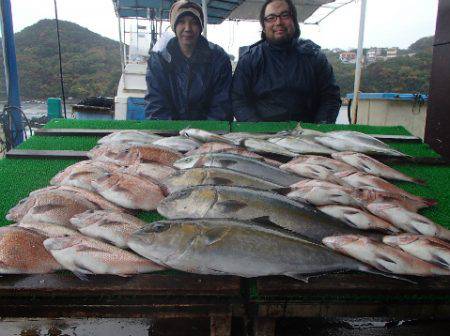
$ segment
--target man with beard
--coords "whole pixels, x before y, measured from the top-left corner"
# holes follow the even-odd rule
[[[145,98],[147,102],[145,111],[147,119],[186,120],[229,120],[231,116],[231,110],[230,89],[232,77],[230,58],[223,49],[216,45],[207,41],[201,34],[204,22],[202,9],[199,5],[188,0],[181,0],[174,3],[169,14],[170,25],[176,36],[172,38],[159,51],[151,52],[149,57],[146,77],[148,93]]]
[[[239,121],[287,121],[292,120],[319,123],[334,123],[338,114],[341,103],[340,96],[340,89],[336,84],[332,68],[319,46],[309,40],[299,39],[300,33],[296,10],[291,0],[267,0],[263,6],[260,13],[261,34],[262,40],[251,46],[248,51],[241,56],[234,74],[232,89],[232,100],[234,117]]]

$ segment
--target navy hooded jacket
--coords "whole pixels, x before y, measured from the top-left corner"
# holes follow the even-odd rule
[[[158,52],[151,52],[148,62],[146,78],[148,92],[145,98],[147,102],[145,110],[146,118],[151,119],[180,120],[228,120],[231,116],[230,90],[232,78],[231,63],[229,57],[222,48],[206,40],[203,36],[199,36],[196,48],[190,58],[186,58],[181,51],[176,37],[170,39],[165,48]]]
[[[263,40],[251,46],[248,51],[241,56],[234,74],[231,94],[234,116],[239,121],[284,121],[293,120],[317,123],[334,123],[338,114],[341,103],[339,86],[336,85],[332,67],[328,62],[324,53],[320,51],[320,47],[309,40],[295,39],[286,46],[274,46]]]

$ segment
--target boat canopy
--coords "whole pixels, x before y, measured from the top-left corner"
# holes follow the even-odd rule
[[[208,21],[209,24],[221,24],[225,19],[234,20],[259,21],[259,12],[265,0],[209,0],[207,5]],[[171,5],[176,1],[172,0],[113,0],[116,14],[119,18],[139,18],[168,20],[168,15]],[[312,15],[317,9],[323,5],[334,2],[336,0],[293,0],[297,10],[299,22],[302,22]],[[195,0],[193,1],[201,5],[201,0]]]

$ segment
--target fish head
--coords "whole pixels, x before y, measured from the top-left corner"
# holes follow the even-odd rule
[[[368,210],[374,214],[380,213],[384,213],[388,211],[390,211],[401,208],[397,205],[393,203],[386,203],[372,202],[366,206]]]
[[[204,218],[217,200],[217,193],[214,186],[200,186],[198,187],[189,187],[173,193],[169,195],[158,204],[157,211],[162,215],[168,218]]]
[[[129,247],[136,252],[156,262],[165,264],[167,260],[178,257],[181,254],[191,245],[196,236],[200,233],[199,229],[194,223],[184,220],[182,224],[172,220],[164,220],[147,224],[142,228],[134,232],[128,241]]]
[[[199,163],[202,158],[202,156],[198,154],[197,154],[179,159],[178,160],[174,162],[173,166],[179,169],[187,169],[192,168],[198,166]]]
[[[384,241],[382,242],[388,245],[393,246],[407,245],[412,243],[416,241],[420,238],[420,236],[412,234],[406,233],[404,234],[388,236],[384,236],[382,240]]]
[[[360,238],[362,237],[355,235],[342,235],[338,236],[334,236],[326,237],[322,239],[322,243],[328,247],[333,249],[336,250],[342,250],[342,248],[346,245],[354,243],[362,239]]]
[[[165,179],[164,178],[163,184],[168,188],[169,192],[171,192],[190,186],[201,185],[204,180],[206,176],[206,170],[199,168],[192,168],[192,169],[176,171]]]
[[[43,243],[45,248],[49,251],[53,251],[64,250],[78,244],[79,240],[79,238],[71,236],[66,236],[62,237],[57,237],[45,239]]]

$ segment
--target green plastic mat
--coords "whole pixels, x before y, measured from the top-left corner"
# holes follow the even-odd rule
[[[87,151],[93,148],[101,137],[89,136],[44,136],[40,135],[38,136],[34,136],[24,142],[17,147],[19,149],[28,150],[32,149],[37,150],[68,150],[83,151]]]
[[[203,121],[177,120],[173,121],[161,120],[145,120],[141,121],[127,120],[88,120],[66,119],[53,119],[43,127],[47,129],[54,128],[63,128],[74,129],[78,128],[105,129],[137,129],[148,130],[152,129],[157,130],[178,131],[188,127],[195,128],[200,128],[205,130],[229,132],[229,123],[225,121]]]

